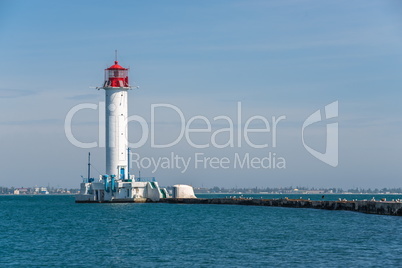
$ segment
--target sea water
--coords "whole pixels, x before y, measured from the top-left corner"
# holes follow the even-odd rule
[[[0,266],[31,267],[71,267],[223,267],[267,267],[315,267],[402,266],[402,217],[371,215],[347,211],[340,211],[252,206],[148,203],[142,204],[75,204],[73,196],[0,196]]]

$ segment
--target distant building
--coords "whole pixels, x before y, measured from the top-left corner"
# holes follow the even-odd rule
[[[23,194],[27,194],[29,193],[28,188],[17,188],[14,190],[14,194],[17,195]]]
[[[49,194],[49,193],[46,187],[41,187],[39,193],[42,194]]]
[[[308,190],[304,192],[307,194],[322,194],[325,192],[322,190]]]
[[[199,188],[194,188],[194,192],[197,193],[210,193],[210,190],[207,188],[203,188],[197,187]]]

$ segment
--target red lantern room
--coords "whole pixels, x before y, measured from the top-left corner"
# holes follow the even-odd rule
[[[115,87],[129,87],[128,75],[128,71],[129,69],[124,68],[118,64],[118,61],[115,61],[115,64],[106,69],[105,70],[105,77],[104,88]]]

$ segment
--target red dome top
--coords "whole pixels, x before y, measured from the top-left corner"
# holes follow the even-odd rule
[[[115,64],[109,67],[107,70],[117,70],[115,69],[120,70],[126,70],[128,69],[124,68],[118,64],[118,61],[115,61]]]
[[[128,73],[129,69],[124,68],[118,64],[118,60],[114,62],[116,63],[105,70],[105,77],[104,88],[129,88],[128,75]]]

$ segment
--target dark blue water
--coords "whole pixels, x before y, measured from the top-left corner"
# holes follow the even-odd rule
[[[138,204],[75,204],[73,196],[0,196],[0,266],[31,267],[53,266],[99,267],[210,267],[242,267],[246,266],[257,267],[304,267],[387,266],[402,266],[402,217],[382,216],[343,211],[222,205]]]

